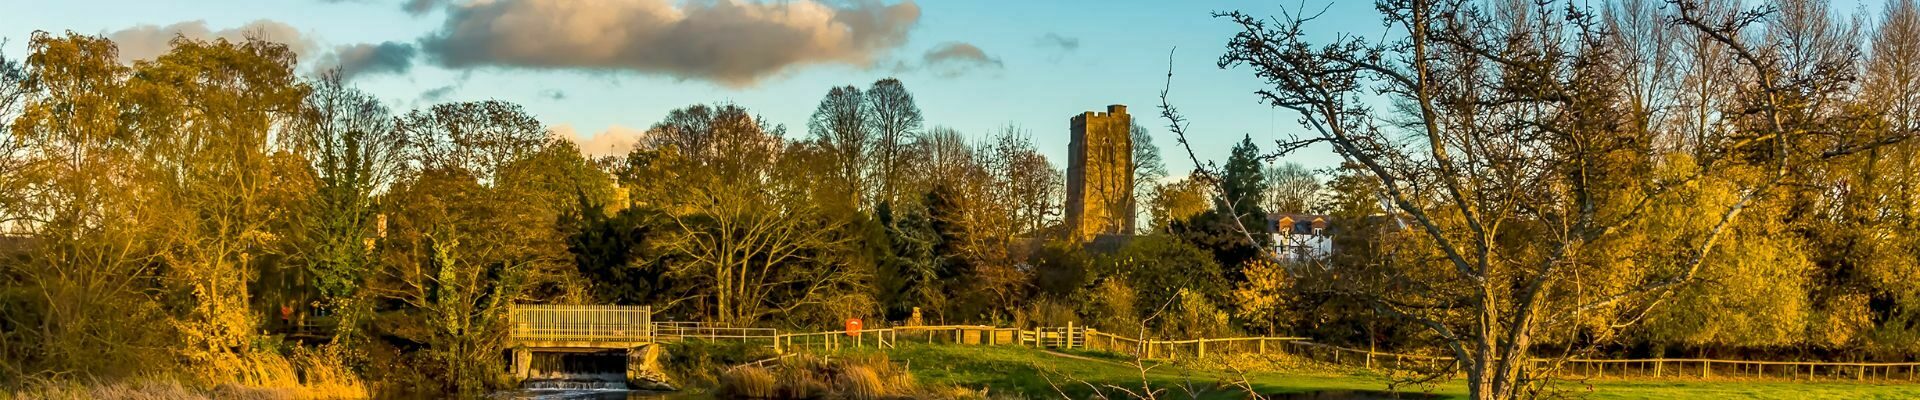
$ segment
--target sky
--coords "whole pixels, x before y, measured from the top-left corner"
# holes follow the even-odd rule
[[[1149,128],[1175,177],[1193,167],[1158,115],[1159,94],[1172,67],[1172,102],[1190,119],[1193,149],[1200,159],[1223,162],[1233,144],[1247,136],[1269,150],[1275,140],[1308,134],[1292,112],[1264,106],[1252,93],[1264,86],[1247,68],[1221,69],[1215,65],[1236,26],[1209,13],[1236,9],[1257,16],[1278,15],[1284,7],[1326,11],[1311,31],[1322,38],[1344,33],[1379,37],[1386,31],[1370,1],[1297,0],[1263,1],[733,0],[3,0],[22,3],[0,7],[0,51],[15,59],[24,56],[26,39],[35,30],[107,35],[120,44],[123,59],[158,55],[175,34],[199,38],[257,35],[288,43],[300,55],[302,74],[337,67],[350,73],[350,83],[379,97],[398,112],[454,101],[501,100],[519,103],[561,135],[571,135],[590,154],[612,153],[676,107],[719,102],[738,104],[788,128],[788,138],[804,137],[807,118],[831,86],[867,86],[879,78],[898,77],[915,96],[929,127],[946,125],[980,141],[1009,124],[1029,132],[1035,144],[1064,171],[1071,115],[1125,103],[1137,122]],[[1324,169],[1339,160],[1327,148],[1313,148],[1282,160]]]

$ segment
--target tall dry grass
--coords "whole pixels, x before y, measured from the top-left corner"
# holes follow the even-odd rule
[[[858,400],[900,399],[986,399],[985,392],[958,387],[925,385],[918,383],[909,371],[879,355],[859,356],[832,359],[808,355],[799,355],[786,358],[770,366],[749,365],[730,368],[721,373],[717,393],[721,398],[740,399],[835,399]]]
[[[779,386],[773,372],[764,367],[756,366],[745,366],[727,370],[720,374],[718,378],[719,388],[717,392],[720,398],[737,399],[770,399],[779,397]]]
[[[0,390],[0,399],[37,399],[60,400],[100,399],[165,400],[231,399],[240,400],[367,399],[369,394],[364,383],[341,363],[339,357],[327,351],[299,349],[290,357],[267,353],[251,354],[243,358],[244,365],[236,376],[225,378],[223,382],[194,384],[208,379],[184,379],[176,375],[156,373],[115,380],[34,378],[10,392]]]

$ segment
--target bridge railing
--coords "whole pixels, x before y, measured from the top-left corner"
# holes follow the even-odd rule
[[[511,338],[517,340],[588,341],[637,341],[650,340],[654,335],[651,322],[651,308],[646,306],[576,305],[514,305],[510,310]]]

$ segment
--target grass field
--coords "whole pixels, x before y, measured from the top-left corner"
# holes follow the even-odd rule
[[[1020,347],[905,344],[887,352],[889,357],[906,365],[916,377],[926,383],[959,385],[971,388],[987,388],[989,393],[1021,395],[1030,398],[1061,398],[1062,391],[1071,398],[1086,398],[1094,386],[1114,385],[1137,391],[1143,381],[1141,370],[1120,357],[1092,353],[1052,354]],[[1920,385],[1722,381],[1635,381],[1605,380],[1588,383],[1569,382],[1559,388],[1569,394],[1592,399],[1920,399]],[[1245,375],[1256,391],[1267,394],[1338,390],[1387,390],[1386,378],[1357,371],[1326,370],[1317,372],[1258,372]],[[1245,399],[1245,391],[1231,384],[1239,374],[1167,364],[1150,368],[1144,378],[1154,388],[1167,390],[1159,398],[1185,398],[1188,387],[1205,399]],[[1401,391],[1430,393],[1451,398],[1465,398],[1465,388],[1455,381],[1423,388],[1405,388]],[[1125,396],[1108,389],[1110,395]]]

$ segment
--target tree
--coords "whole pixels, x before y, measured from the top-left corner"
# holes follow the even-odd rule
[[[176,38],[169,52],[149,62],[138,63],[126,86],[128,96],[137,105],[129,128],[139,136],[141,157],[152,160],[145,177],[156,182],[152,196],[142,199],[169,216],[146,227],[163,248],[154,255],[162,266],[163,285],[171,294],[168,304],[177,311],[173,323],[185,341],[178,349],[199,376],[213,380],[232,379],[248,382],[257,360],[251,347],[260,321],[250,308],[253,293],[247,288],[269,265],[286,233],[281,208],[312,193],[287,171],[304,169],[304,163],[272,147],[270,133],[284,128],[279,124],[296,115],[310,88],[298,82],[294,73],[295,54],[284,45],[253,39],[238,43],[221,40],[207,42]]]
[[[27,70],[16,60],[0,55],[0,194],[0,216],[0,232],[18,231],[17,225],[24,222],[19,220],[27,184],[25,171],[28,155],[26,151],[26,140],[15,136],[12,129],[15,119],[20,115],[28,94]]]
[[[1154,186],[1152,195],[1148,197],[1149,201],[1149,214],[1151,218],[1150,232],[1165,233],[1171,224],[1191,218],[1210,209],[1209,204],[1212,197],[1211,186],[1198,177],[1190,176],[1180,180]]]
[[[573,142],[555,137],[547,140],[535,151],[509,163],[499,171],[500,180],[491,188],[502,194],[501,200],[514,203],[522,210],[513,216],[514,221],[499,227],[501,231],[511,232],[521,238],[512,249],[526,260],[531,276],[524,283],[528,299],[540,302],[575,303],[588,301],[591,284],[583,279],[579,269],[567,261],[572,258],[567,243],[570,232],[564,222],[568,216],[585,214],[588,208],[598,208],[601,213],[622,209],[611,177],[587,158]]]
[[[315,193],[299,211],[297,235],[290,250],[304,260],[304,268],[321,297],[331,303],[351,296],[361,284],[370,259],[370,240],[379,234],[378,206],[375,202],[375,194],[393,183],[399,172],[402,141],[393,128],[391,113],[372,96],[346,85],[339,73],[330,73],[318,81],[304,102],[298,121],[285,137],[288,149],[310,161],[315,183]]]
[[[907,165],[908,150],[915,140],[924,122],[924,118],[912,95],[897,78],[885,78],[873,83],[865,94],[868,130],[875,136],[872,152],[871,182],[873,187],[867,191],[875,197],[874,204],[900,202],[906,174],[902,171]]]
[[[1307,213],[1311,211],[1318,200],[1320,184],[1312,172],[1299,164],[1290,162],[1268,167],[1263,172],[1263,176],[1266,180],[1266,192],[1263,197],[1265,201],[1262,205],[1263,209],[1274,212],[1293,213]]]
[[[564,215],[581,212],[582,203],[605,204],[610,201],[610,179],[593,166],[570,143],[547,136],[545,126],[518,105],[499,101],[441,104],[410,112],[395,122],[402,145],[402,173],[380,199],[389,221],[388,235],[377,246],[378,268],[362,289],[374,307],[373,335],[397,337],[423,345],[417,351],[403,352],[407,360],[426,366],[417,371],[382,371],[393,375],[415,373],[441,385],[432,392],[471,394],[491,389],[506,340],[507,309],[517,303],[584,302],[585,292],[558,224]]]
[[[524,287],[538,261],[517,245],[525,239],[517,231],[499,228],[522,222],[516,218],[528,214],[528,202],[510,201],[512,194],[481,185],[470,172],[457,169],[428,169],[398,183],[388,196],[392,203],[389,236],[381,241],[379,273],[372,277],[365,290],[388,307],[380,313],[387,322],[380,334],[423,344],[419,351],[404,353],[409,363],[422,368],[385,371],[381,374],[424,374],[421,380],[442,385],[426,391],[475,395],[492,389],[493,377],[504,368],[501,355],[507,340],[507,307],[525,301]]]
[[[1233,148],[1221,176],[1221,200],[1215,206],[1218,210],[1248,221],[1264,221],[1264,213],[1262,209],[1269,186],[1268,182],[1260,165],[1260,150],[1248,136]],[[1248,228],[1257,228],[1253,224]]]
[[[1030,133],[1011,124],[1000,131],[989,146],[981,151],[984,156],[981,162],[992,179],[989,195],[994,209],[1010,218],[1003,224],[986,224],[978,227],[994,229],[996,242],[1022,235],[1036,235],[1057,218],[1062,187],[1062,173],[1031,143]]]
[[[1153,198],[1155,189],[1159,183],[1168,173],[1158,146],[1154,143],[1151,134],[1146,128],[1136,122],[1131,124],[1129,134],[1132,153],[1131,168],[1133,195],[1129,200],[1137,202],[1148,201]],[[1136,215],[1135,218],[1146,217],[1151,219],[1150,215]],[[1133,209],[1134,204],[1129,204],[1129,209]]]
[[[456,169],[469,172],[484,184],[493,184],[504,166],[538,151],[549,139],[546,128],[519,105],[502,101],[486,101],[437,104],[426,110],[413,110],[394,123],[405,143],[409,167],[416,170],[439,169]]]
[[[831,176],[832,185],[843,190],[849,204],[857,208],[865,204],[866,183],[869,149],[874,146],[873,125],[869,121],[868,104],[860,90],[854,86],[833,87],[817,107],[807,125],[812,140],[826,152],[834,172]]]
[[[1269,85],[1258,93],[1267,104],[1298,112],[1314,136],[1278,146],[1284,150],[1324,142],[1378,180],[1397,213],[1420,234],[1419,243],[1439,263],[1406,265],[1385,284],[1364,285],[1376,308],[1428,328],[1463,366],[1471,398],[1523,398],[1547,385],[1522,361],[1532,356],[1536,334],[1595,312],[1629,321],[1695,281],[1718,245],[1749,207],[1803,168],[1907,139],[1903,135],[1864,138],[1844,132],[1846,114],[1815,112],[1819,99],[1848,87],[1845,55],[1796,58],[1792,48],[1751,44],[1745,32],[1764,12],[1715,12],[1689,0],[1670,1],[1671,20],[1729,49],[1743,66],[1734,86],[1737,100],[1756,112],[1713,116],[1721,128],[1696,137],[1705,157],[1690,158],[1703,172],[1676,179],[1652,178],[1649,155],[1647,132],[1620,128],[1619,77],[1604,34],[1580,8],[1541,4],[1507,7],[1478,3],[1382,2],[1379,8],[1392,26],[1405,29],[1404,35],[1379,45],[1353,36],[1327,44],[1310,43],[1301,29],[1311,17],[1293,16],[1272,21],[1235,13],[1219,14],[1242,28],[1220,60],[1221,67],[1247,66]],[[1689,236],[1679,258],[1626,277],[1616,285],[1593,287],[1573,278],[1573,266],[1590,265],[1589,248],[1635,228],[1650,203],[1669,198],[1673,189],[1705,180],[1734,186],[1736,195],[1724,208],[1713,210],[1709,229]],[[1361,93],[1386,93],[1405,113],[1390,118],[1356,98]],[[1410,135],[1422,143],[1415,147],[1397,146],[1396,135]],[[1177,129],[1183,126],[1174,109],[1163,107]],[[1376,121],[1403,121],[1388,128]]]
[[[1920,243],[1911,239],[1885,240],[1905,235],[1887,235],[1893,232],[1920,229],[1915,217],[1920,215],[1920,166],[1915,160],[1920,154],[1913,143],[1901,143],[1880,151],[1869,151],[1858,176],[1869,189],[1856,192],[1859,199],[1880,200],[1858,202],[1865,207],[1849,207],[1853,216],[1877,216],[1870,228],[1853,228],[1857,238],[1877,238],[1872,254],[1857,265],[1864,266],[1862,279],[1877,290],[1868,303],[1877,304],[1871,314],[1878,331],[1874,333],[1874,344],[1885,353],[1895,353],[1920,342],[1920,333],[1913,327],[1920,326],[1920,307],[1920,286],[1911,280],[1896,277],[1920,272],[1920,263],[1898,256],[1920,248]],[[1911,0],[1889,1],[1882,13],[1881,24],[1871,33],[1863,86],[1865,100],[1881,113],[1885,132],[1920,132],[1920,61],[1920,5]],[[1835,225],[1846,226],[1845,220]]]
[[[126,80],[132,69],[119,63],[114,44],[105,38],[75,34],[55,35],[37,31],[31,39],[22,77],[11,70],[4,77],[14,83],[26,83],[17,117],[9,119],[9,145],[18,146],[19,158],[2,177],[22,189],[5,214],[8,233],[25,233],[32,241],[9,240],[0,268],[0,348],[10,380],[78,371],[89,377],[111,379],[178,365],[179,332],[172,330],[171,315],[159,299],[154,255],[160,246],[147,233],[149,224],[162,217],[142,196],[153,181],[139,171],[144,162],[135,153],[137,141],[118,118],[131,108]]]
[[[671,300],[679,288],[668,272],[668,264],[673,260],[663,247],[668,234],[657,210],[628,206],[610,214],[606,208],[583,203],[578,214],[567,216],[573,233],[567,238],[568,250],[574,257],[574,266],[592,282],[594,297],[602,303],[641,305],[659,305]]]
[[[1289,308],[1293,305],[1289,298],[1292,291],[1293,279],[1281,264],[1265,259],[1254,259],[1248,265],[1241,268],[1245,279],[1236,283],[1229,297],[1235,316],[1248,324],[1250,328],[1255,328],[1264,333],[1281,333],[1281,329],[1290,327],[1291,317]]]
[[[986,172],[980,161],[982,157],[964,135],[952,128],[936,126],[928,130],[912,143],[909,156],[924,173],[909,174],[908,190],[916,196],[915,201],[898,204],[896,208],[913,208],[925,210],[921,202],[932,189],[939,186],[957,188],[983,181]]]
[[[939,296],[920,296],[928,301],[926,310],[932,311],[939,320],[945,321],[948,310],[956,311],[959,295],[967,292],[973,282],[963,283],[977,272],[978,257],[972,248],[976,235],[969,227],[969,211],[959,190],[945,185],[935,187],[925,195],[924,203],[927,209],[928,229],[932,234],[930,250],[933,256],[931,283],[937,285]],[[955,312],[955,319],[967,316],[964,312]]]
[[[685,262],[673,266],[676,278],[696,288],[692,293],[711,321],[745,326],[771,315],[783,315],[818,307],[834,307],[844,294],[864,292],[867,272],[836,270],[847,262],[837,254],[850,240],[843,230],[848,221],[828,217],[803,195],[813,182],[796,179],[780,179],[775,162],[780,159],[780,127],[767,125],[737,106],[719,106],[709,113],[704,105],[674,111],[655,130],[670,129],[677,115],[711,115],[699,130],[675,133],[689,142],[710,144],[705,159],[669,157],[660,159],[666,170],[684,172],[671,190],[653,195],[661,196],[667,219],[677,234],[666,246]],[[702,169],[703,164],[721,167]]]
[[[1158,327],[1168,328],[1168,318],[1156,317],[1186,294],[1197,295],[1202,302],[1188,302],[1192,304],[1220,304],[1229,289],[1228,281],[1222,274],[1220,266],[1204,251],[1185,242],[1166,235],[1150,235],[1137,237],[1120,250],[1096,262],[1100,265],[1099,275],[1118,277],[1126,281],[1126,285],[1137,291],[1137,297],[1133,300],[1139,320],[1159,322]],[[1194,310],[1198,316],[1207,310]]]
[[[946,263],[946,259],[935,254],[935,247],[940,238],[931,226],[932,221],[925,212],[909,211],[896,212],[889,204],[883,204],[876,212],[876,219],[885,230],[884,241],[888,248],[888,256],[878,264],[874,284],[884,316],[889,320],[904,320],[911,317],[914,307],[934,310],[936,305],[943,304],[946,297],[939,278],[942,272],[938,269]]]

